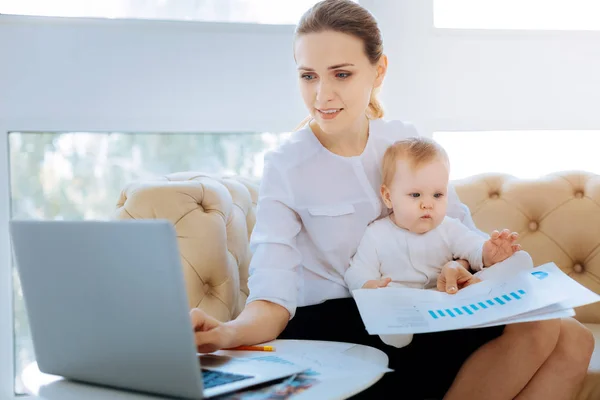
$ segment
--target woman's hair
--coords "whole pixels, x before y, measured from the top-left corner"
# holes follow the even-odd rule
[[[305,12],[296,27],[295,36],[298,37],[305,34],[331,31],[348,34],[362,40],[364,44],[364,51],[370,62],[374,65],[379,61],[383,53],[383,39],[376,20],[370,12],[353,0],[322,0]],[[372,93],[367,112],[367,117],[371,119],[378,119],[383,117],[384,113],[383,108],[377,97],[378,87]]]
[[[441,160],[449,165],[449,159],[447,154],[443,147],[434,140],[424,137],[411,137],[397,141],[388,147],[384,155],[382,163],[382,184],[389,187],[394,177],[398,160],[406,160],[409,164],[411,169],[417,169],[423,165],[436,160]]]

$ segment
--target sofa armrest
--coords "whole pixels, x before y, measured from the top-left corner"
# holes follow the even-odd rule
[[[248,295],[248,267],[251,256],[249,249],[249,237],[254,225],[257,188],[253,182],[233,177],[225,178],[188,172],[168,175],[160,179],[132,183],[124,188],[118,202],[115,217],[119,219],[163,219],[172,222],[176,230],[190,308],[199,307],[221,321],[225,321],[235,318],[242,310]]]

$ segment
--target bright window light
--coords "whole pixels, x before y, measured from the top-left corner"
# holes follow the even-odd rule
[[[81,220],[88,219],[105,220],[113,218],[119,196],[126,184],[134,181],[155,179],[168,173],[190,171],[222,175],[238,175],[257,180],[262,176],[264,154],[277,146],[290,134],[258,133],[192,133],[180,134],[59,132],[55,133],[13,132],[9,134],[9,148],[11,217],[17,219],[64,220]],[[25,305],[18,275],[13,268],[14,305],[15,389],[16,394],[24,394],[26,390],[22,378],[23,371],[35,361],[33,347]]]
[[[501,29],[538,30],[600,30],[600,0],[434,0],[434,27],[439,28],[462,29]]]
[[[123,18],[132,19],[151,19],[249,23],[270,24],[295,24],[306,10],[317,2],[316,0],[172,0],[0,0],[0,14],[34,15],[43,16],[76,17]]]
[[[547,174],[567,170],[581,170],[600,174],[600,162],[598,158],[598,149],[600,149],[600,131],[497,131],[475,132],[436,132],[432,137],[445,148],[449,155],[451,166],[451,179],[461,179],[477,174],[492,172],[505,173],[520,178],[537,178]]]

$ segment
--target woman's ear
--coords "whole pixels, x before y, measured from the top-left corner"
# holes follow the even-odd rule
[[[391,209],[392,208],[391,195],[389,190],[386,185],[382,185],[380,189],[381,196],[386,207]]]
[[[387,71],[388,65],[388,60],[387,55],[383,54],[377,64],[376,69],[377,72],[376,77],[374,84],[374,88],[376,88],[380,87],[383,83]]]

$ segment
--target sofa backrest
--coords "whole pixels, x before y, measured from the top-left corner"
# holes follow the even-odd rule
[[[507,228],[520,233],[519,244],[532,256],[535,267],[548,262],[553,262],[572,278],[596,293],[600,293],[600,176],[580,171],[567,171],[549,175],[536,179],[519,179],[508,175],[498,174],[484,174],[453,182],[460,198],[470,209],[476,225],[482,230],[489,233],[495,229]],[[582,322],[600,323],[600,302],[576,309],[576,318]]]
[[[248,294],[248,268],[251,256],[249,249],[249,237],[254,226],[258,183],[240,178],[230,178],[190,172],[182,172],[168,175],[156,180],[132,183],[123,189],[118,203],[115,218],[120,219],[166,219],[173,223],[177,232],[189,306],[202,308],[221,321],[227,321],[236,317],[244,307]]]
[[[248,295],[247,279],[250,257],[249,238],[255,222],[258,182],[236,177],[226,178],[191,172],[181,172],[152,181],[133,183],[124,189],[118,202],[116,217],[123,219],[161,218],[172,221],[177,231],[190,307],[200,307],[222,321],[234,318],[243,308]],[[600,294],[600,176],[582,172],[562,172],[538,179],[526,180],[499,174],[485,174],[453,182],[461,200],[470,208],[476,224],[480,229],[489,233],[493,230],[507,228],[520,233],[520,241],[524,250],[530,253],[536,266],[553,261],[574,279],[595,292]],[[583,322],[600,323],[600,303],[577,309],[577,319]]]

